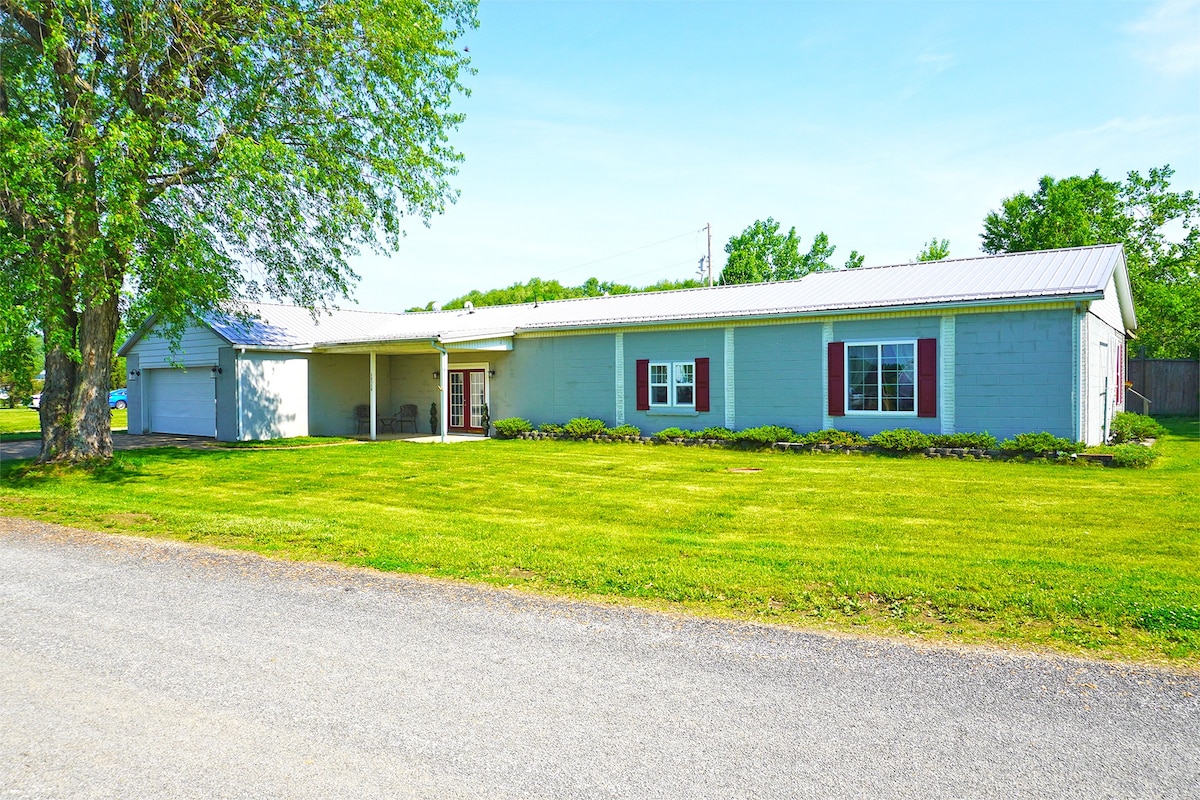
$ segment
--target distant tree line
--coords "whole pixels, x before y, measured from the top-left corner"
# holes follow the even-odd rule
[[[696,288],[707,285],[697,279],[666,280],[644,287],[605,281],[592,277],[579,286],[565,286],[556,280],[546,281],[535,277],[524,283],[515,283],[506,288],[483,291],[475,290],[440,305],[443,310],[460,309],[468,301],[477,307],[538,302],[556,300]],[[435,310],[435,304],[432,300],[424,306],[407,309],[415,312]]]

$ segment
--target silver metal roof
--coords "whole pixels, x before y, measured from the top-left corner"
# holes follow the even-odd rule
[[[927,306],[1074,299],[1084,299],[1101,294],[1115,275],[1127,329],[1135,327],[1122,246],[1117,244],[812,273],[795,281],[716,287],[434,312],[383,313],[346,310],[313,313],[306,309],[279,305],[250,305],[260,319],[247,326],[229,318],[211,317],[204,320],[233,345],[260,348],[331,348],[378,343],[397,343],[424,340],[445,342],[495,338],[543,330],[804,315]]]

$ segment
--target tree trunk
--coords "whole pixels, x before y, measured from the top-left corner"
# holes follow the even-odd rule
[[[46,382],[41,405],[42,447],[38,462],[78,462],[111,458],[113,452],[111,432],[111,413],[108,403],[113,349],[119,322],[118,298],[114,292],[105,300],[94,302],[80,314],[77,328],[79,361],[75,362],[61,347],[48,348],[46,360]]]
[[[71,391],[76,382],[77,365],[72,361],[66,350],[59,346],[53,346],[48,334],[45,338],[46,344],[45,381],[39,406],[42,440],[42,446],[38,461],[43,463],[63,459],[68,450]]]

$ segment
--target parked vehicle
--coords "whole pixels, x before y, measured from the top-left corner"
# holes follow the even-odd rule
[[[32,409],[39,409],[40,405],[41,393],[37,393],[32,395],[29,406]]]
[[[127,388],[121,388],[110,391],[108,400],[110,409],[126,409],[128,404],[127,397]]]

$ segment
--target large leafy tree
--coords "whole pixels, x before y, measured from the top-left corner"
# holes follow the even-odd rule
[[[346,259],[360,247],[394,248],[407,216],[426,220],[454,196],[447,182],[459,157],[446,138],[461,118],[450,109],[468,61],[457,39],[476,22],[471,0],[0,0],[0,303],[30,308],[45,339],[46,379],[41,411],[43,461],[111,456],[106,396],[122,302],[179,328],[191,313],[265,295],[313,306],[345,294],[354,277]]]
[[[801,252],[801,240],[793,226],[786,234],[780,233],[780,223],[769,217],[765,220],[756,220],[741,233],[731,237],[725,247],[728,257],[720,278],[721,285],[791,280],[813,272],[834,269],[830,261],[836,248],[824,232],[818,232],[807,252]],[[845,267],[860,267],[864,258],[853,250]]]
[[[1177,193],[1169,185],[1174,170],[1167,166],[1150,170],[1146,177],[1132,170],[1123,182],[1107,180],[1097,171],[1086,177],[1042,178],[1034,194],[1019,193],[1004,200],[1000,210],[989,213],[984,221],[983,250],[989,253],[1011,252],[1112,243],[1124,244],[1139,324],[1138,343],[1153,357],[1200,357],[1200,201],[1192,190]]]

